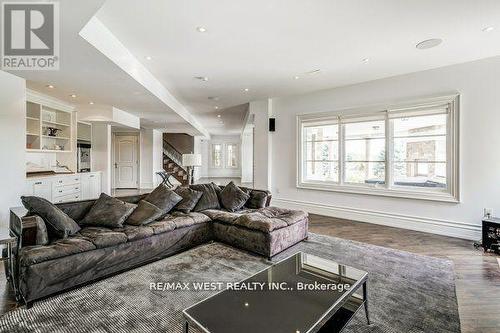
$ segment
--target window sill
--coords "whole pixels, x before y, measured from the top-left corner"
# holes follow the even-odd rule
[[[302,189],[318,190],[336,192],[357,194],[381,196],[399,198],[422,200],[456,203],[460,202],[458,198],[447,192],[436,191],[434,192],[428,191],[410,190],[398,188],[393,188],[389,189],[371,186],[343,185],[325,184],[308,182],[304,183],[297,183],[296,187]]]

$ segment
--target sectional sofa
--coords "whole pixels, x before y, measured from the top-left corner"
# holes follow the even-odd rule
[[[235,212],[218,209],[213,209],[197,212],[183,213],[174,209],[163,219],[144,226],[125,225],[121,228],[84,227],[76,234],[66,238],[48,242],[43,219],[38,216],[26,216],[26,210],[20,207],[11,209],[10,228],[11,234],[18,237],[18,245],[13,252],[14,258],[8,268],[8,273],[14,284],[18,298],[29,306],[36,300],[151,262],[211,241],[219,241],[269,258],[308,237],[308,215],[304,212],[270,207],[271,195],[268,191],[245,189],[250,195],[267,196],[262,207],[244,208]],[[92,207],[95,200],[56,204],[57,206],[75,221],[80,221]],[[122,197],[120,199],[129,203],[137,203],[147,195]]]

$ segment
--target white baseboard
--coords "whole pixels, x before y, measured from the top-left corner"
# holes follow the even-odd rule
[[[153,182],[141,182],[140,185],[140,189],[153,189],[155,187]]]
[[[296,209],[300,209],[309,213],[340,218],[406,229],[448,236],[471,240],[479,240],[481,237],[481,226],[462,222],[429,218],[399,214],[363,209],[330,205],[273,197],[272,205],[284,208]]]

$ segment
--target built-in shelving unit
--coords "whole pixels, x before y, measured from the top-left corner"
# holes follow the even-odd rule
[[[26,107],[26,150],[32,152],[72,152],[73,114],[73,108],[62,104],[58,104],[33,93],[28,93]]]

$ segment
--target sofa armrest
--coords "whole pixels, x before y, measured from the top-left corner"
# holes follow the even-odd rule
[[[18,249],[28,246],[39,245],[44,245],[49,242],[48,235],[45,223],[41,217],[36,215],[26,216],[27,210],[22,207],[10,208],[10,232],[18,238]]]

